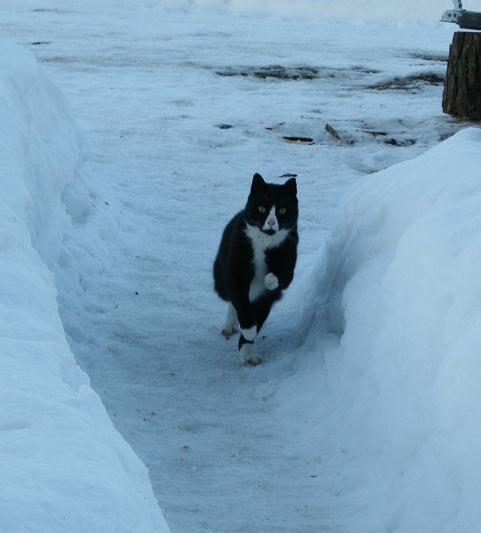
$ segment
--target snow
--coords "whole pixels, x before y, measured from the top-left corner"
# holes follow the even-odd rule
[[[210,8],[221,8],[230,12],[245,14],[268,14],[278,16],[295,16],[305,18],[338,17],[362,20],[376,18],[386,20],[394,20],[403,22],[417,20],[437,20],[443,11],[453,8],[452,3],[445,0],[429,0],[422,2],[414,0],[404,0],[400,2],[387,2],[383,0],[300,0],[294,2],[286,0],[188,0],[184,2],[175,0],[164,2],[168,5],[173,6],[179,5],[192,6],[203,9]],[[481,0],[464,0],[463,5],[464,9],[477,11],[481,8]]]
[[[450,2],[411,3],[365,2],[197,2],[141,0],[137,2],[24,0],[9,4],[2,14],[2,34],[33,51],[45,72],[65,94],[84,135],[79,165],[76,133],[67,134],[64,113],[40,160],[53,167],[39,203],[35,203],[25,237],[32,235],[43,280],[26,292],[21,314],[34,312],[31,295],[48,286],[36,304],[40,318],[51,317],[68,360],[61,378],[88,392],[87,378],[74,364],[63,334],[116,426],[148,468],[154,491],[174,533],[438,531],[477,530],[476,496],[479,491],[475,452],[477,444],[475,330],[476,312],[476,178],[478,132],[461,132],[425,155],[426,151],[465,126],[442,114],[440,106],[447,51],[455,26],[435,22]],[[227,309],[213,292],[211,267],[223,226],[244,202],[255,171],[280,184],[286,173],[297,173],[300,205],[299,261],[294,282],[269,318],[256,347],[264,362],[256,369],[240,367],[235,340],[226,342],[218,333]],[[69,452],[81,468],[86,449],[103,450],[102,468],[95,463],[106,487],[119,487],[119,515],[144,507],[124,504],[127,487],[139,496],[147,494],[146,508],[156,516],[144,469],[115,434],[93,391],[89,411],[77,447],[59,444],[50,457]],[[270,77],[275,65],[283,76],[314,71],[314,79],[293,80]],[[21,230],[5,224],[5,248],[20,241]],[[53,415],[75,436],[80,427],[76,419]],[[56,366],[24,367],[29,381]],[[310,146],[285,143],[282,136],[312,137]],[[17,322],[20,339],[31,320],[21,315]],[[326,122],[339,131],[340,142],[325,131]],[[342,20],[319,17],[321,5],[330,16],[345,15]],[[74,151],[67,166],[65,143]],[[104,518],[105,495],[97,516]],[[24,455],[33,453],[27,441]],[[32,469],[45,462],[32,460]]]
[[[168,531],[153,494],[146,469],[113,426],[98,396],[90,387],[88,377],[76,364],[68,344],[59,314],[54,276],[51,268],[57,261],[62,245],[63,230],[69,225],[61,192],[81,186],[78,174],[79,158],[79,140],[62,96],[42,72],[32,54],[25,49],[6,43],[0,43],[0,171],[3,187],[0,203],[0,245],[2,281],[0,296],[1,321],[0,330],[0,386],[2,402],[0,456],[2,471],[0,483],[0,530],[24,532],[146,531]],[[87,201],[78,194],[75,199],[67,202],[73,210],[77,209]]]
[[[343,202],[316,275],[317,302],[308,308],[306,318],[310,331],[306,343],[297,352],[299,372],[287,382],[281,396],[296,399],[285,406],[290,421],[297,420],[294,437],[305,453],[321,453],[329,458],[331,468],[343,469],[341,496],[353,510],[339,525],[347,531],[475,531],[481,519],[477,496],[481,482],[477,458],[481,441],[479,414],[481,406],[478,378],[481,368],[479,357],[481,310],[480,306],[481,286],[479,281],[481,220],[479,208],[481,185],[479,174],[481,129],[467,129],[418,157],[373,175],[349,191]]]

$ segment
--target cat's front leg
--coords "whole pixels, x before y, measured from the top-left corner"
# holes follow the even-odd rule
[[[232,303],[237,313],[241,333],[238,346],[241,363],[245,365],[257,365],[261,363],[262,359],[256,354],[252,350],[254,342],[257,336],[258,330],[254,309],[249,299],[248,290],[243,291],[239,291],[234,295],[232,295]]]
[[[269,291],[273,291],[277,289],[284,290],[289,286],[293,279],[294,273],[294,264],[287,266],[283,266],[283,269],[276,266],[265,276],[264,281],[266,287]]]
[[[289,286],[293,279],[297,256],[297,252],[296,248],[297,244],[297,238],[286,240],[286,244],[278,249],[271,252],[267,262],[268,272],[264,280],[266,288],[270,291],[274,291],[278,289],[285,290]]]
[[[241,335],[247,341],[253,343],[257,335],[257,326],[254,311],[248,297],[248,293],[246,290],[245,294],[239,293],[232,295],[232,304],[236,311],[239,323]]]

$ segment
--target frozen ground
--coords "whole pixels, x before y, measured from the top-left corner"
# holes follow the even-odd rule
[[[289,353],[303,340],[297,327],[303,309],[299,302],[346,188],[370,173],[419,154],[461,127],[440,113],[441,80],[453,28],[430,23],[374,24],[368,20],[354,22],[252,17],[201,11],[185,5],[180,12],[171,1],[167,11],[154,2],[46,2],[3,2],[2,35],[27,46],[36,54],[49,76],[61,87],[84,131],[86,143],[83,171],[98,207],[88,219],[77,222],[66,239],[65,254],[56,272],[63,318],[75,354],[103,400],[115,424],[148,466],[156,494],[174,533],[290,532],[342,531],[346,503],[339,488],[344,472],[323,459],[302,454],[292,442],[290,420],[286,417],[284,383],[300,365]],[[296,280],[267,323],[259,350],[266,361],[260,368],[240,368],[233,342],[227,343],[217,334],[225,309],[212,291],[211,264],[222,227],[234,211],[242,206],[254,170],[276,181],[285,173],[297,173],[300,195],[300,255]],[[314,145],[300,145],[285,143],[283,136],[312,137]],[[341,134],[339,142],[324,131],[327,121]],[[282,80],[308,72],[313,79]]]

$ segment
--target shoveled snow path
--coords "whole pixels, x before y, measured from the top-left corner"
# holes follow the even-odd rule
[[[413,51],[444,53],[451,36],[446,28],[386,28],[374,31],[353,24],[348,29],[302,22],[171,12],[140,6],[130,8],[104,4],[57,2],[57,9],[11,11],[4,22],[6,35],[25,44],[49,40],[48,44],[31,46],[57,84],[64,90],[86,134],[88,184],[96,194],[97,212],[93,218],[73,228],[65,243],[73,261],[59,271],[60,300],[64,322],[77,356],[106,405],[116,425],[149,467],[154,488],[173,532],[273,532],[306,533],[336,530],[332,479],[318,478],[315,466],[285,447],[289,423],[276,417],[276,389],[283,377],[292,371],[288,350],[300,341],[295,328],[302,308],[293,306],[309,268],[320,249],[337,203],[348,184],[364,174],[421,152],[451,130],[439,109],[440,87],[428,87],[417,93],[365,90],[367,84],[420,70],[442,72],[444,64],[414,57]],[[258,368],[239,367],[234,340],[226,342],[217,334],[226,310],[212,291],[211,264],[224,223],[244,203],[252,172],[259,171],[270,179],[290,171],[299,174],[301,209],[301,246],[297,277],[285,300],[273,311],[258,349],[266,361]],[[312,65],[322,68],[320,80],[288,82],[217,76],[217,68],[275,65]],[[396,149],[361,129],[384,130],[401,140],[415,137],[416,145]],[[323,132],[325,121],[331,122],[347,137],[356,139],[357,144],[340,146]],[[319,143],[313,146],[293,146],[279,140],[280,135],[310,135]],[[217,129],[219,123],[233,124],[232,129]],[[278,125],[278,131],[264,128]]]

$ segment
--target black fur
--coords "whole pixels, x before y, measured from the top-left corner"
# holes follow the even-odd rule
[[[268,316],[274,302],[280,298],[283,290],[289,286],[293,278],[297,255],[298,234],[297,229],[298,209],[296,180],[291,178],[283,185],[266,183],[259,174],[254,174],[251,189],[245,208],[234,216],[224,230],[214,266],[214,274],[215,290],[222,299],[232,303],[237,312],[241,329],[249,329],[256,324],[258,333]],[[246,234],[247,224],[255,227],[262,231],[267,215],[274,205],[280,231],[287,230],[287,236],[279,245],[265,250],[266,273],[273,273],[278,279],[279,287],[273,290],[265,289],[263,293],[251,302],[249,298],[250,285],[255,276],[254,251],[250,237]],[[248,341],[241,335],[239,341],[239,348]],[[271,231],[265,231],[267,240],[274,239]],[[286,209],[285,215],[280,213],[280,209]],[[266,209],[261,214],[259,207]]]

